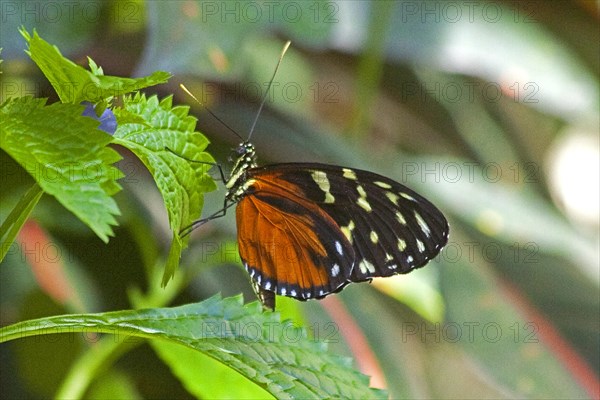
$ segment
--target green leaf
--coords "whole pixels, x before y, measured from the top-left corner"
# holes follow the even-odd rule
[[[116,151],[107,147],[111,140],[111,136],[97,129],[98,123],[95,119],[82,116],[83,106],[57,103],[45,107],[45,99],[25,98],[9,100],[0,106],[2,121],[0,128],[0,146],[34,178],[44,191],[56,197],[58,201],[86,224],[106,243],[112,232],[111,225],[116,225],[115,215],[119,215],[119,210],[112,196],[122,188],[116,181],[123,175],[120,171],[111,165],[121,158]]]
[[[118,126],[113,138],[114,142],[130,149],[145,165],[152,175],[162,195],[168,212],[170,224],[174,237],[163,279],[163,286],[168,281],[176,269],[181,252],[187,241],[178,237],[180,230],[200,217],[203,204],[203,194],[216,189],[216,185],[207,173],[215,161],[209,154],[203,151],[209,142],[205,136],[195,131],[196,119],[188,114],[189,107],[185,106],[172,107],[172,97],[168,97],[159,102],[156,95],[147,99],[144,95],[137,94],[133,97],[125,97],[124,108],[115,110]]]
[[[240,399],[261,399],[274,398],[269,393],[245,377],[236,372],[224,364],[202,353],[180,345],[164,341],[152,341],[151,345],[160,357],[171,369],[188,391],[197,398],[218,399],[229,399],[233,398]],[[198,379],[198,371],[202,371],[202,379]]]
[[[468,262],[453,263],[450,268],[441,268],[444,285],[444,297],[447,302],[447,332],[443,331],[447,339],[456,343],[470,355],[479,367],[480,374],[487,377],[486,381],[496,383],[498,387],[506,387],[515,393],[513,398],[584,398],[588,397],[577,378],[573,375],[550,339],[549,326],[533,308],[524,307],[518,295],[513,294],[511,288],[504,286],[502,280],[498,278],[485,258],[475,252],[473,258]],[[457,340],[451,336],[458,334]]]
[[[324,344],[308,340],[304,331],[280,320],[275,313],[262,313],[260,304],[256,302],[243,306],[241,296],[225,299],[215,296],[202,302],[173,308],[163,308],[102,313],[55,316],[26,321],[0,329],[0,342],[36,335],[65,332],[99,332],[164,340],[170,343],[183,345],[196,350],[233,369],[277,398],[386,398],[385,392],[367,387],[369,378],[351,369],[349,360],[326,352]],[[198,379],[202,379],[202,371],[196,371]]]
[[[63,57],[57,47],[49,44],[40,37],[34,29],[32,37],[25,29],[21,29],[21,33],[29,45],[28,53],[32,59],[39,67],[55,89],[62,103],[72,103],[77,104],[83,101],[88,101],[92,103],[97,103],[113,96],[117,96],[136,91],[143,88],[167,82],[170,77],[169,73],[160,71],[154,72],[150,76],[139,78],[127,78],[112,76],[104,76],[101,68],[97,66],[93,60],[89,59],[91,72]]]
[[[19,231],[27,219],[33,209],[43,194],[43,191],[38,184],[34,184],[22,197],[19,202],[14,208],[0,227],[0,262],[3,260],[10,247]]]

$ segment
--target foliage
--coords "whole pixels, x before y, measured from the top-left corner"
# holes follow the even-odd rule
[[[86,2],[97,6],[101,19],[89,21],[89,13],[50,24],[50,6],[16,1],[2,25],[2,263],[0,267],[2,335],[31,325],[31,334],[63,333],[19,338],[0,345],[11,381],[24,383],[1,388],[8,397],[378,397],[386,394],[368,387],[365,376],[351,370],[346,357],[353,358],[357,369],[371,376],[370,386],[386,388],[391,398],[598,398],[598,222],[581,220],[570,212],[552,172],[559,167],[554,155],[568,137],[596,138],[598,125],[598,40],[595,11],[582,2],[488,2],[466,5],[440,2]],[[196,120],[180,105],[190,100],[172,81],[183,82],[210,109],[244,138],[285,38],[293,40],[252,138],[261,162],[318,161],[377,171],[421,192],[449,216],[451,227],[450,243],[432,265],[398,278],[351,286],[321,302],[300,303],[278,297],[278,309],[282,316],[260,313],[256,303],[241,305],[240,293],[253,296],[236,251],[233,212],[193,233],[179,267],[176,268],[186,243],[177,232],[199,216],[221,208],[223,192],[207,194],[216,187],[207,171],[215,159],[227,170],[227,151],[239,140],[208,114],[199,119],[202,133],[195,131]],[[33,59],[51,84],[35,77],[23,61],[17,27],[26,24],[22,31]],[[594,168],[585,167],[581,156],[569,181],[595,187]],[[250,342],[240,331],[243,325],[279,328],[271,342],[263,336]],[[18,7],[39,12],[40,20],[19,20]],[[200,338],[203,326],[226,326],[217,336]],[[74,63],[37,35],[59,45]]]
[[[183,345],[196,350],[228,366],[278,398],[321,398],[325,397],[368,398],[382,397],[383,392],[368,389],[368,378],[349,369],[349,361],[324,353],[322,344],[308,341],[304,332],[290,323],[281,322],[274,313],[263,314],[259,303],[255,302],[243,307],[241,297],[222,300],[218,295],[201,303],[171,308],[157,308],[133,311],[121,311],[98,314],[76,314],[48,317],[26,321],[3,328],[0,337],[1,342],[35,335],[70,332],[101,332],[119,336],[136,336]],[[203,391],[202,386],[195,386],[201,389],[193,391],[200,397],[212,395]],[[195,374],[189,368],[184,372],[190,382]],[[179,360],[171,359],[170,363],[176,365]],[[168,359],[167,353],[163,350],[163,358]],[[265,392],[256,392],[261,397],[265,396]],[[159,342],[156,349],[164,349]],[[69,398],[73,393],[62,394]]]
[[[18,99],[10,99],[0,106],[3,114],[3,121],[1,133],[2,148],[36,179],[37,184],[47,193],[56,197],[66,208],[70,210],[95,231],[100,238],[107,241],[112,232],[110,225],[116,225],[114,215],[119,213],[117,206],[111,196],[121,189],[115,180],[121,176],[112,165],[120,158],[117,152],[105,146],[111,141],[111,136],[96,129],[98,124],[95,120],[81,116],[84,106],[61,103],[56,103],[46,107],[45,100],[26,97]],[[8,248],[15,236],[3,243],[3,248]]]
[[[68,104],[73,101],[110,102],[108,97],[123,95],[125,91],[117,90],[133,80],[100,76],[99,80],[90,80],[90,74],[72,62],[63,58],[57,48],[49,45],[34,32],[33,37],[23,30],[22,35],[30,42],[29,54],[59,91],[62,102],[45,107],[45,100],[28,97],[8,100],[0,107],[5,116],[2,126],[2,147],[29,172],[47,169],[57,171],[58,179],[50,180],[44,175],[31,174],[36,182],[12,213],[18,217],[5,220],[2,248],[7,250],[40,197],[38,187],[54,196],[106,241],[112,232],[108,224],[117,224],[112,215],[119,211],[112,197],[120,188],[115,179],[123,177],[112,165],[119,155],[106,145],[113,143],[130,149],[144,164],[153,176],[166,204],[173,234],[173,242],[163,279],[163,286],[176,271],[183,246],[179,231],[199,217],[203,202],[203,193],[215,189],[215,185],[206,172],[215,162],[204,150],[210,142],[195,130],[196,119],[188,115],[188,106],[173,107],[171,96],[159,102],[156,96],[149,98],[141,94],[123,97],[123,107],[111,108],[117,127],[113,135],[97,129],[98,121],[82,114],[85,106]],[[168,309],[153,308],[142,311],[122,311],[100,314],[74,314],[29,320],[3,328],[1,342],[34,335],[70,332],[98,332],[161,339],[188,346],[226,365],[278,398],[317,397],[382,397],[368,388],[368,379],[351,370],[347,361],[322,355],[324,347],[308,341],[305,334],[289,324],[283,324],[273,315],[263,315],[259,303],[241,309],[241,300],[214,298],[203,303]],[[75,87],[88,86],[93,82],[99,86],[100,97],[93,98],[80,94],[66,97],[65,81]],[[162,82],[169,74],[157,73],[130,86],[137,88]],[[156,350],[168,364],[176,365],[177,360],[169,359],[169,355],[182,350],[165,351],[165,345],[155,343]],[[87,178],[85,169],[91,166],[106,170],[92,179]],[[188,389],[199,396],[210,395],[203,386],[191,385]],[[67,386],[58,396],[77,397],[82,394]],[[90,59],[91,70],[101,74],[102,70]],[[296,343],[288,343],[283,333],[291,335]],[[189,373],[182,373],[185,382],[194,378]],[[70,170],[54,166],[65,161]],[[258,330],[254,337],[248,335],[250,329]],[[263,397],[266,393],[249,389]],[[36,163],[34,167],[27,164],[33,159]]]

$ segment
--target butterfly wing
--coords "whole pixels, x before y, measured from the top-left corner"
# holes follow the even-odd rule
[[[285,188],[273,184],[274,177],[263,171],[259,179],[249,178],[246,182],[246,194],[238,203],[236,212],[239,250],[243,263],[255,284],[262,290],[268,291],[302,300],[324,297],[328,294],[339,290],[349,282],[355,256],[352,246],[340,231],[336,222],[323,210],[314,203],[295,194],[296,190],[289,185]]]
[[[251,170],[252,178],[258,181],[268,181],[270,186],[278,188],[281,197],[293,195],[310,202],[312,207],[308,212],[314,212],[314,206],[325,212],[334,222],[353,248],[355,257],[349,279],[355,282],[407,272],[424,265],[438,254],[448,240],[449,226],[443,214],[430,202],[404,185],[372,172],[314,163],[291,163],[265,166]],[[330,240],[337,236],[330,233],[323,240]]]

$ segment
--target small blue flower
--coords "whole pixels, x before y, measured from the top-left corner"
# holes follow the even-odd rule
[[[101,123],[97,128],[106,132],[112,136],[116,130],[117,124],[116,119],[112,111],[108,108],[104,111],[100,117],[97,116],[93,104],[86,101],[82,102],[86,107],[82,114],[82,115],[96,119]]]

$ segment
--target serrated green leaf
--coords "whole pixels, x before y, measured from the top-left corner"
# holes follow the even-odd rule
[[[130,149],[145,165],[153,176],[167,208],[170,224],[174,237],[163,279],[163,286],[168,281],[176,269],[182,249],[186,246],[186,241],[178,236],[180,231],[200,216],[203,204],[203,194],[216,189],[216,185],[207,172],[215,161],[209,154],[203,151],[209,142],[205,136],[195,131],[196,119],[188,114],[189,106],[172,106],[172,97],[168,97],[159,102],[156,96],[147,98],[143,95],[138,94],[133,97],[125,97],[123,109],[115,110],[118,126],[113,138],[114,142]]]
[[[55,196],[58,201],[85,223],[106,243],[112,232],[111,225],[117,225],[114,215],[119,215],[118,206],[111,196],[121,189],[120,185],[116,182],[123,174],[111,165],[120,159],[119,153],[106,146],[111,142],[111,136],[97,129],[98,124],[96,120],[81,115],[84,107],[79,105],[56,103],[45,107],[45,99],[24,98],[9,100],[0,106],[2,121],[0,128],[0,146],[26,170],[48,194]]]
[[[27,41],[29,46],[28,54],[39,67],[55,89],[62,103],[72,103],[77,104],[83,101],[88,101],[92,103],[97,103],[108,98],[125,94],[147,87],[167,82],[171,75],[167,72],[157,71],[146,77],[136,78],[128,78],[103,75],[102,68],[97,66],[93,60],[89,59],[91,72],[74,63],[62,55],[56,46],[51,45],[42,39],[35,30],[31,36],[24,28],[19,31]]]
[[[0,329],[0,342],[34,335],[65,332],[100,332],[121,335],[131,335],[181,344],[198,351],[228,366],[278,398],[386,398],[385,392],[368,387],[369,378],[350,368],[348,360],[326,352],[324,344],[308,340],[304,331],[286,322],[281,322],[276,313],[262,313],[260,304],[256,302],[243,306],[241,296],[224,299],[217,295],[203,302],[176,307],[88,314],[56,316],[26,321]],[[197,371],[198,379],[202,379],[202,371]]]
[[[88,62],[90,69],[90,70],[94,75],[99,76],[103,76],[104,74],[102,67],[98,66],[92,58],[88,56]]]

